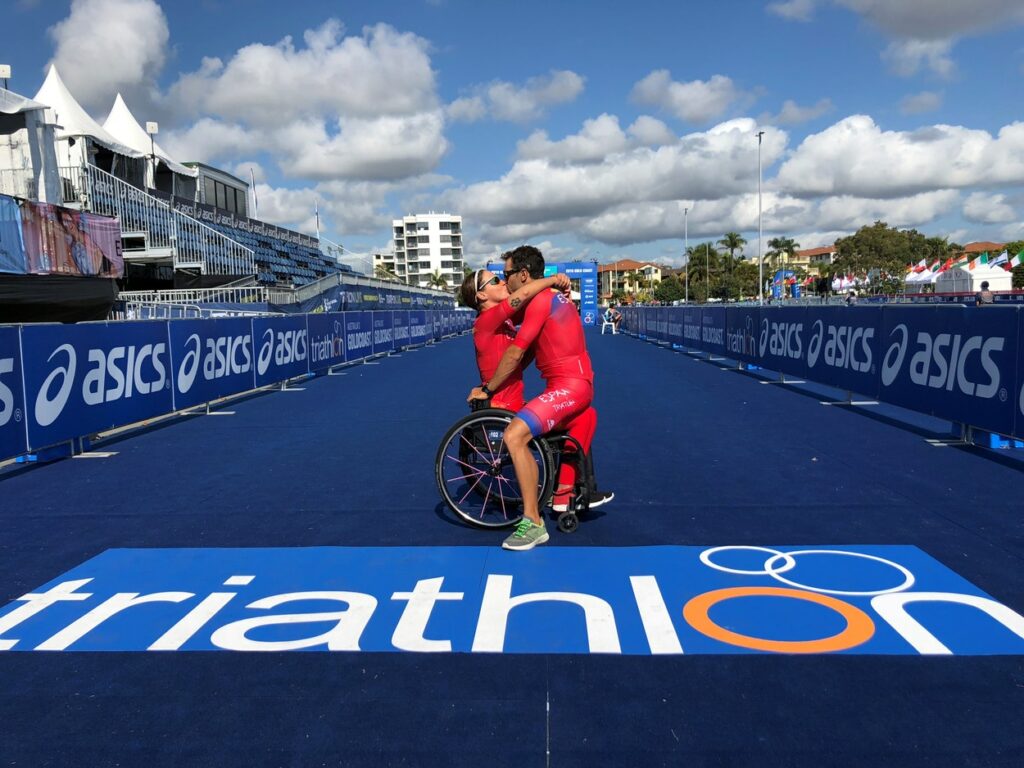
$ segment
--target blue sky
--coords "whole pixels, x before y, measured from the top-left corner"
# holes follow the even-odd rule
[[[387,248],[392,217],[441,209],[462,214],[471,265],[524,240],[559,258],[644,259],[680,264],[685,217],[691,245],[735,229],[748,237],[747,255],[757,254],[757,130],[764,130],[764,236],[789,235],[805,247],[823,245],[877,219],[962,241],[1024,238],[1024,123],[1019,113],[1024,84],[1024,7],[1019,0],[735,0],[716,3],[411,0],[402,3],[239,0],[11,0],[0,36],[0,62],[13,65],[12,90],[32,96],[53,60],[75,96],[101,121],[120,91],[139,120],[160,120],[160,142],[177,160],[199,160],[257,180],[261,218],[311,233],[316,200],[326,235],[356,253]]]

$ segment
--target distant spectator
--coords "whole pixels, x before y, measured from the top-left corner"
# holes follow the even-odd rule
[[[847,294],[845,302],[847,306],[853,306],[857,304],[858,298],[856,291],[854,289],[850,289]]]
[[[623,316],[614,305],[610,305],[604,313],[604,319],[609,322],[613,323],[616,333]]]
[[[994,302],[994,296],[991,290],[989,290],[989,282],[984,280],[981,284],[981,291],[978,292],[975,297],[975,305],[978,306],[992,305]]]

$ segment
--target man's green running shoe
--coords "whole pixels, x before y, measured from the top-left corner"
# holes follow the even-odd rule
[[[539,525],[524,517],[518,524],[515,530],[502,544],[502,548],[509,550],[523,551],[533,549],[536,545],[548,542],[549,536],[543,523]]]

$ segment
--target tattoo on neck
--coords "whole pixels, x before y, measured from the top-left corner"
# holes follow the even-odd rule
[[[510,300],[510,305],[514,308],[518,307],[522,302],[522,300],[518,298],[514,298]]]

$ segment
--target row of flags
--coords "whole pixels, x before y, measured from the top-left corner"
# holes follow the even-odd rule
[[[992,267],[1000,266],[1005,270],[1009,271],[1016,267],[1024,265],[1024,250],[1011,258],[1006,250],[992,259],[987,251],[972,259],[964,259],[956,260],[955,257],[950,257],[944,262],[937,260],[929,266],[925,258],[916,264],[907,265],[907,274],[940,273],[952,268],[962,267],[966,266],[968,270],[974,271],[977,267],[986,265]]]

